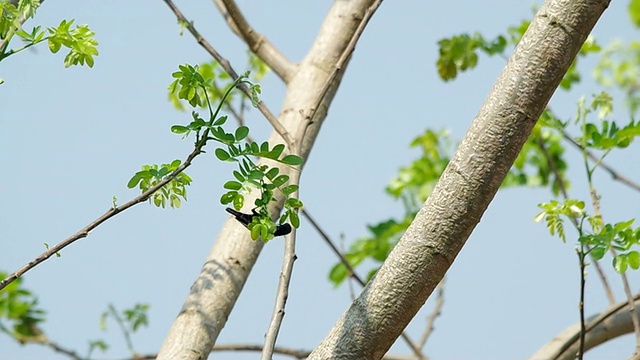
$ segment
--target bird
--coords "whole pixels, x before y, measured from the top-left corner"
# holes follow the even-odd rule
[[[235,210],[231,208],[226,208],[226,211],[235,217],[236,220],[246,227],[252,222],[254,216],[260,216],[255,210],[256,209],[252,209],[252,214],[246,214]],[[276,230],[273,236],[281,236],[289,234],[292,230],[291,225],[287,223],[283,224],[277,225]]]

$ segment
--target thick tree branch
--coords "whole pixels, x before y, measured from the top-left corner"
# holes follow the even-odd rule
[[[182,310],[170,330],[157,359],[203,359],[209,354],[237,299],[264,243],[251,240],[245,228],[233,221],[227,221],[224,226],[207,259],[200,274],[191,288]],[[288,84],[279,121],[290,134],[297,134],[296,128],[301,125],[301,115],[308,114],[320,92],[319,87],[323,85],[348,44],[367,8],[372,4],[374,0],[351,0],[334,2],[309,52]],[[311,122],[303,139],[295,139],[290,144],[296,144],[299,140],[302,151],[299,155],[307,159],[341,79],[341,74],[335,78]],[[284,200],[279,196],[269,211],[273,214],[279,214]],[[274,143],[280,142],[282,138],[276,130],[268,141]],[[280,166],[280,173],[290,175],[291,169],[285,166]],[[247,198],[246,203],[252,203],[253,198]]]
[[[255,31],[248,22],[238,7],[235,1],[231,0],[213,0],[216,6],[226,21],[231,30],[243,40],[248,46],[251,51],[263,61],[287,84],[296,70],[296,65],[292,63],[263,35]]]
[[[394,248],[381,268],[314,351],[310,354],[309,359],[351,359],[356,358],[381,359],[433,291],[453,262],[500,186],[536,122],[589,33],[610,2],[605,0],[547,0],[541,7],[515,50],[432,193],[406,232]]]

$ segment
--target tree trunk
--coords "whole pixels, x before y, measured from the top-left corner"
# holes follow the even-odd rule
[[[515,50],[432,193],[406,232],[373,279],[337,322],[327,336],[310,355],[308,359],[381,359],[386,352],[427,299],[453,262],[492,199],[539,117],[580,48],[598,19],[610,2],[606,0],[546,0]],[[496,254],[496,258],[486,261],[498,261],[503,254]]]

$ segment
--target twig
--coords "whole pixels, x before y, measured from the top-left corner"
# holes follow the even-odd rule
[[[603,169],[608,173],[609,173],[613,180],[618,181],[637,191],[640,191],[640,184],[638,184],[620,174],[613,168],[602,161],[600,161],[599,166]],[[583,149],[581,145],[573,140],[569,134],[563,130],[561,130],[561,133],[565,139],[571,143],[575,147],[581,151],[585,151],[588,157],[595,162],[598,162],[600,159],[587,149]]]
[[[174,13],[179,21],[186,26],[186,27],[200,45],[214,58],[231,77],[235,81],[238,77],[238,75],[232,67],[229,61],[222,57],[207,40],[203,38],[195,28],[192,22],[187,21],[187,20],[172,0],[164,0],[164,1]],[[283,139],[289,148],[291,148],[292,140],[289,133],[268,108],[261,100],[256,106],[269,122],[275,130]],[[252,98],[251,91],[243,84],[238,87],[250,98]]]
[[[293,227],[291,233],[285,237],[284,257],[277,290],[276,299],[271,321],[265,337],[265,344],[261,358],[264,360],[271,360],[278,335],[284,316],[286,303],[288,296],[290,282],[292,275],[294,262],[297,258],[295,251],[295,244],[297,232],[296,227]],[[295,138],[294,148],[290,148],[292,153],[297,154],[301,153],[301,142],[304,138],[307,130],[312,123],[310,118],[299,125]],[[299,185],[301,168],[294,168],[290,180],[292,184]],[[299,198],[299,191],[297,190],[291,195],[295,198]]]
[[[538,138],[538,145],[542,151],[558,183],[558,185],[565,200],[569,198],[567,188],[558,170],[556,165],[548,151],[543,140]],[[593,258],[593,254],[589,251],[592,260],[592,263],[602,283],[606,295],[611,306],[616,303],[616,301],[613,292],[606,276],[599,262]],[[578,229],[578,220],[572,216],[570,219],[574,226]],[[586,248],[590,251],[590,247]]]
[[[623,284],[623,288],[630,307],[630,314],[636,338],[636,354],[640,354],[640,320],[636,311],[632,292],[631,291],[628,279],[625,273],[620,273],[621,280]],[[591,199],[594,209],[595,215],[603,219],[600,204],[600,198],[596,190],[589,181]],[[611,246],[610,251],[614,259],[617,255],[616,250]]]
[[[436,318],[440,316],[441,314],[444,303],[445,279],[444,277],[437,287],[437,293],[436,302],[434,308],[427,318],[425,331],[417,345],[419,349],[423,349],[428,339],[433,332]]]
[[[287,84],[292,77],[296,66],[288,60],[265,36],[255,31],[250,25],[236,4],[234,0],[215,0],[214,3],[226,21],[231,30],[243,40],[248,45],[249,49],[270,67],[274,72],[278,76]]]
[[[140,195],[120,206],[113,207],[108,210],[102,215],[68,238],[52,247],[10,275],[0,282],[0,290],[39,264],[43,262],[69,245],[80,239],[87,237],[91,231],[121,212],[126,210],[133,206],[146,201],[152,195],[161,188],[190,166],[194,158],[202,152],[202,147],[196,147],[188,156],[185,161],[172,172],[159,182]]]
[[[359,39],[369,21],[375,12],[382,3],[382,0],[378,0],[373,3],[365,12],[350,41],[337,62],[332,72],[325,82],[319,95],[315,101],[315,106],[311,108],[308,117],[312,119],[330,88],[334,80],[342,70],[343,67],[352,54]]]

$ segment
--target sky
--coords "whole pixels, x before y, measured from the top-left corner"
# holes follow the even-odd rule
[[[4,190],[0,210],[0,270],[12,272],[42,252],[45,243],[54,244],[73,234],[109,208],[114,195],[121,204],[138,194],[126,187],[129,178],[145,164],[164,163],[187,156],[193,144],[170,132],[170,125],[189,122],[189,115],[175,110],[168,100],[167,87],[178,64],[208,62],[208,54],[187,34],[181,36],[174,15],[162,1],[47,1],[28,25],[54,26],[66,18],[94,29],[100,54],[92,67],[63,68],[63,54],[52,55],[44,46],[7,58],[0,66],[0,90],[0,159],[5,169],[0,184]],[[383,190],[399,169],[419,155],[407,145],[426,128],[450,130],[453,138],[461,139],[505,63],[503,59],[481,56],[478,68],[447,84],[438,79],[435,65],[439,39],[478,31],[489,39],[532,15],[532,2],[498,1],[384,2],[365,30],[303,172],[300,197],[308,210],[334,240],[343,236],[346,244],[366,234],[366,225],[402,215],[402,205],[386,196]],[[38,295],[40,306],[47,310],[46,334],[58,344],[84,353],[90,340],[103,339],[112,346],[107,353],[95,355],[99,359],[120,359],[130,356],[114,321],[109,321],[106,333],[99,328],[99,317],[110,303],[123,310],[137,303],[149,303],[149,325],[132,336],[135,348],[142,355],[158,351],[227,215],[218,201],[231,170],[210,155],[199,157],[187,172],[194,180],[181,209],[160,209],[143,203],[121,214],[24,276],[23,285]],[[433,359],[525,359],[562,330],[578,321],[578,270],[573,241],[563,242],[548,235],[544,225],[533,222],[538,203],[551,199],[548,189],[508,189],[498,193],[447,275],[444,308],[424,352]],[[278,346],[313,350],[351,302],[348,286],[334,287],[326,278],[336,259],[310,225],[304,221],[298,233],[296,264]],[[266,245],[217,343],[262,343],[272,312],[284,244],[274,240]],[[272,1],[238,1],[253,28],[267,36],[292,61],[301,61],[332,2]],[[207,40],[241,72],[246,61],[246,46],[231,33],[211,1],[180,1],[176,3]],[[594,178],[603,196],[602,207],[612,223],[634,217],[640,209],[636,194],[598,173]],[[613,1],[593,32],[602,45],[614,39],[633,40],[639,35],[626,19],[627,2]],[[570,93],[558,91],[549,103],[563,119],[573,117],[577,98],[601,91],[589,77],[595,58],[580,62],[586,79]],[[0,360],[68,359],[38,345],[23,346],[0,334]],[[633,343],[629,336],[592,351],[588,359],[624,358],[633,353]],[[286,87],[272,74],[261,83],[264,102],[277,114]],[[578,154],[568,149],[574,197],[588,197]],[[602,311],[607,301],[595,276],[588,277],[587,314]],[[627,176],[640,181],[640,168],[624,158],[639,151],[637,147],[609,161]],[[265,139],[271,131],[265,119],[255,110],[246,119],[256,139]],[[431,299],[406,330],[414,338],[419,338],[432,305]],[[256,353],[213,353],[213,359],[255,359]],[[390,352],[409,354],[400,339]],[[616,290],[621,294],[619,279],[610,274]],[[630,273],[635,292],[640,278]]]

